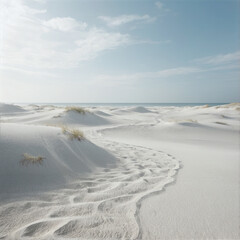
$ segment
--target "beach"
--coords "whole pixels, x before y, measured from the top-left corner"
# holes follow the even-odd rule
[[[205,105],[193,106],[87,106],[83,108],[51,105],[18,105],[0,103],[0,239],[169,239],[239,239],[239,156],[240,103],[212,106]]]

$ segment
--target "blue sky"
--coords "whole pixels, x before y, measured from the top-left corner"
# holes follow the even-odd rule
[[[195,1],[173,0],[169,1],[131,0],[120,1],[112,0],[105,1],[77,0],[1,0],[0,5],[0,47],[1,62],[0,67],[0,101],[5,102],[235,102],[240,101],[240,1],[236,0]]]

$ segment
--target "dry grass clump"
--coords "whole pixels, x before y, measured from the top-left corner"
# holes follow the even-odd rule
[[[202,106],[200,107],[202,108],[207,108],[211,107],[207,104]]]
[[[80,141],[85,139],[84,133],[82,131],[75,128],[70,128],[63,124],[44,124],[47,126],[53,127],[57,127],[62,129],[62,133],[68,136],[71,140],[76,139]]]
[[[169,122],[184,123],[198,123],[198,121],[193,119],[172,119],[170,120],[169,121]]]
[[[187,119],[184,121],[194,123],[198,123],[198,121],[196,120],[191,119]]]
[[[69,106],[65,108],[67,112],[70,111],[74,111],[81,114],[86,114],[88,111],[85,109],[80,107],[74,106]]]
[[[24,153],[23,156],[23,158],[20,162],[20,164],[24,166],[28,166],[29,164],[36,165],[42,165],[43,163],[43,161],[45,158],[41,156],[34,156],[27,153]]]
[[[229,104],[219,105],[215,107],[216,109],[221,108],[236,108],[234,109],[239,110],[240,108],[240,103],[231,103]]]
[[[77,129],[71,128],[65,127],[67,126],[63,126],[61,127],[62,129],[63,134],[67,135],[71,140],[72,140],[76,139],[80,141],[85,139],[83,132]]]

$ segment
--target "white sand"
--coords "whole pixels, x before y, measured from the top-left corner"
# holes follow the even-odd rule
[[[1,121],[0,132],[0,238],[7,239],[239,239],[239,104],[217,107],[125,107],[119,108],[107,107],[89,108],[90,112],[84,115],[74,112],[66,112],[63,108],[51,106],[29,106],[21,107],[13,105],[0,104]],[[83,141],[71,140],[61,132],[60,124],[81,129],[88,139]],[[20,163],[24,153],[44,156],[43,164],[23,166]]]

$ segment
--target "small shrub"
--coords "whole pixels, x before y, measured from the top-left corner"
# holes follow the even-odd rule
[[[76,139],[80,141],[85,139],[83,132],[77,129],[69,128],[65,126],[60,127],[62,128],[62,130],[63,134],[67,135],[71,140]]]
[[[74,106],[70,106],[65,108],[67,112],[70,111],[74,111],[81,114],[86,114],[88,111],[83,108]]]
[[[34,156],[27,153],[25,153],[23,154],[23,158],[20,162],[20,164],[26,166],[30,164],[35,165],[42,165],[43,163],[43,161],[45,158],[41,156]]]

